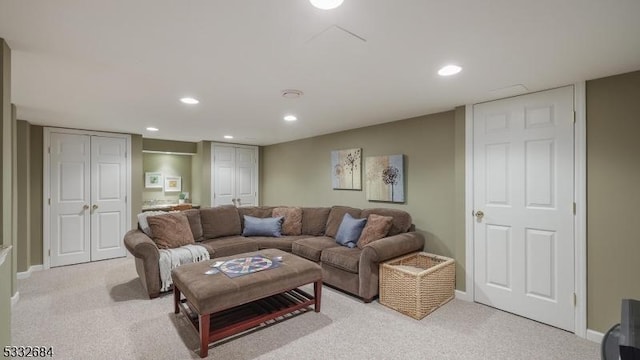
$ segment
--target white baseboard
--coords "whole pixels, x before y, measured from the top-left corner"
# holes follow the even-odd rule
[[[34,265],[30,267],[29,268],[27,271],[23,272],[18,272],[17,275],[17,279],[25,279],[30,277],[32,272],[36,271],[40,271],[43,270],[43,265]]]
[[[458,290],[455,290],[455,298],[461,300],[470,302],[474,302],[473,301],[472,297],[471,299],[467,292],[462,291]]]
[[[16,292],[11,298],[11,303],[12,307],[16,305],[18,303],[19,299],[19,293],[17,290]]]
[[[588,329],[587,328],[586,335],[586,339],[590,341],[598,343],[602,343],[603,337],[604,339],[604,334],[594,330]]]

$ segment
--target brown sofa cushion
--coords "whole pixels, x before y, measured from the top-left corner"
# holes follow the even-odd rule
[[[277,207],[273,209],[272,214],[273,217],[284,217],[284,220],[282,224],[282,235],[300,235],[302,232],[302,209],[298,207]]]
[[[272,211],[274,207],[270,206],[248,206],[242,207],[237,208],[239,215],[241,224],[241,228],[244,229],[244,217],[245,215],[254,217],[259,218],[265,218],[272,217]]]
[[[200,214],[200,209],[191,209],[183,211],[186,216],[189,222],[190,227],[195,241],[201,241],[203,238],[203,232]]]
[[[327,207],[302,207],[302,234],[316,236],[323,236],[325,233],[327,220],[330,212],[331,208]]]
[[[152,216],[147,218],[152,234],[152,238],[158,247],[162,249],[176,248],[181,246],[195,243],[189,224],[189,222],[186,215],[181,213],[171,213],[164,215]]]
[[[345,214],[348,213],[354,218],[357,219],[361,217],[361,209],[344,206],[335,206],[332,207],[327,220],[326,229],[325,235],[331,237],[335,238],[340,225],[341,224]]]
[[[325,249],[335,247],[341,246],[335,242],[335,239],[328,237],[320,237],[306,238],[294,241],[292,245],[292,253],[305,258],[316,262],[320,261],[322,251]]]
[[[211,208],[203,209],[200,210],[201,221],[203,230],[203,237],[206,239],[211,239],[226,236],[241,235],[242,230],[239,213],[236,207],[232,205],[224,205]]]
[[[321,262],[346,271],[357,274],[359,271],[359,261],[362,250],[357,248],[349,248],[341,246],[339,247],[329,248],[322,251],[321,258]]]
[[[385,216],[391,216],[393,219],[392,225],[387,235],[388,236],[392,236],[409,231],[412,224],[412,219],[409,213],[405,211],[396,209],[384,208],[371,208],[369,209],[364,209],[361,214],[361,217],[367,217],[371,214],[375,214]]]
[[[376,240],[386,237],[392,225],[393,218],[389,216],[383,216],[374,214],[370,214],[367,218],[366,224],[357,242],[358,248],[362,248],[369,243]]]

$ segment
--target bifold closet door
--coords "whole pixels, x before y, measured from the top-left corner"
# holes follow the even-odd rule
[[[93,261],[125,256],[126,254],[123,244],[123,236],[126,226],[126,140],[122,138],[117,138],[97,136],[91,136],[91,172],[92,176],[91,187],[91,260]]]
[[[126,164],[126,138],[51,132],[50,140],[50,266],[54,267],[125,256],[126,252],[123,243],[127,217],[126,200],[127,169]]]
[[[50,140],[50,199],[51,203],[50,220],[50,231],[51,267],[87,262],[91,260],[90,193],[91,189],[91,137],[86,135],[51,133]]]
[[[254,206],[258,204],[257,199],[257,160],[258,154],[257,147],[228,146],[222,145],[213,145],[213,172],[212,177],[213,183],[212,192],[213,196],[212,203],[215,206],[223,205],[246,206]]]

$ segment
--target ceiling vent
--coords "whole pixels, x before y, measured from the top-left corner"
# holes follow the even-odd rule
[[[301,97],[304,93],[302,91],[293,89],[285,89],[287,90],[282,90],[282,97],[289,99],[293,99]]]

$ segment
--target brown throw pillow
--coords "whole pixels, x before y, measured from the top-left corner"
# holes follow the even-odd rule
[[[361,235],[357,243],[358,248],[362,248],[366,245],[373,241],[378,240],[385,237],[388,233],[392,225],[393,218],[388,216],[383,216],[374,214],[370,214],[367,221],[366,225],[362,231]]]
[[[147,217],[147,220],[151,229],[152,237],[157,246],[161,249],[176,248],[181,246],[195,243],[194,239],[187,216],[182,213],[168,213],[170,214]]]
[[[272,214],[273,217],[277,217],[284,216],[284,221],[282,225],[282,235],[301,235],[302,231],[302,209],[298,207],[278,207],[273,209]]]

